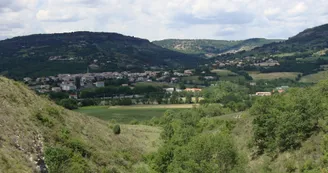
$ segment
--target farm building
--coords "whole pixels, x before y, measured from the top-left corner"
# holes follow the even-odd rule
[[[203,90],[199,88],[186,88],[185,91],[190,92],[200,92]]]
[[[256,92],[256,94],[254,95],[259,96],[270,96],[273,94],[270,92]]]

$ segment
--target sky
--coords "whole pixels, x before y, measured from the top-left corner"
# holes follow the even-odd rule
[[[236,40],[251,38],[281,38],[286,39],[308,28],[328,23],[328,0],[229,0],[0,0],[0,40],[13,37],[18,36],[42,33],[57,33],[77,31],[115,32],[127,35],[148,39],[152,41],[157,40],[173,38],[186,39],[213,39]]]

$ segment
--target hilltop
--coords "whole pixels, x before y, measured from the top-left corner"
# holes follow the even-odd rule
[[[201,60],[197,57],[165,49],[152,43],[147,40],[114,33],[77,32],[72,33],[50,34],[42,34],[17,37],[10,39],[0,41],[0,73],[12,77],[39,76],[45,76],[54,75],[60,73],[75,73],[86,72],[88,67],[90,71],[112,71],[129,70],[136,71],[150,68],[181,67],[189,67],[194,66]]]
[[[302,55],[308,55],[308,56],[312,55],[312,54],[325,49],[328,48],[328,24],[324,24],[326,25],[323,25],[312,28],[307,29],[292,37],[285,41],[275,43],[267,44],[261,47],[256,48],[248,53],[249,54],[263,54],[268,55],[266,54],[274,55],[283,56],[282,54],[290,53],[286,55],[288,56],[297,55],[302,58]]]
[[[206,56],[209,57],[215,56],[219,54],[234,53],[242,51],[246,51],[254,49],[255,47],[259,47],[265,44],[270,44],[268,43],[283,41],[281,40],[273,39],[255,38],[251,38],[253,39],[241,40],[215,40],[197,39],[191,40],[193,39],[169,39],[165,40],[155,41],[153,43],[168,49],[177,51],[190,54],[201,54]]]
[[[292,37],[285,41],[277,42],[263,45],[263,46],[255,48],[249,51],[242,51],[237,53],[221,55],[212,59],[213,65],[223,67],[227,66],[241,70],[250,71],[258,71],[263,73],[280,72],[295,72],[302,73],[297,78],[298,81],[302,76],[304,76],[326,70],[326,66],[328,65],[328,31],[327,33],[328,24],[307,29]],[[318,76],[326,77],[321,72]]]
[[[54,104],[46,98],[39,97],[22,84],[2,77],[0,77],[0,111],[0,172],[33,172],[38,171],[41,167],[41,172],[60,172],[134,172],[141,163],[142,155],[156,150],[159,143],[159,137],[160,129],[153,127],[143,126],[121,125],[121,135],[114,135],[111,128],[113,124],[76,113],[67,110]]]

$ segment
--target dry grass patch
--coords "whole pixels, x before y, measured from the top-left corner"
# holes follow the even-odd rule
[[[293,72],[281,72],[267,73],[251,72],[249,73],[251,77],[255,80],[272,80],[281,78],[290,79],[294,79],[301,73]]]
[[[228,70],[224,69],[215,69],[210,72],[215,73],[221,77],[230,76],[237,76],[237,74]]]
[[[322,80],[327,80],[328,78],[328,71],[322,71],[317,73],[304,76],[301,78],[300,82],[309,83],[317,83],[321,81]]]

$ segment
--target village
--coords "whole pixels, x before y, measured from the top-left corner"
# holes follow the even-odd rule
[[[190,77],[194,75],[194,70],[184,70],[180,72],[176,71],[146,71],[142,73],[120,72],[83,73],[75,74],[59,74],[56,76],[41,77],[33,79],[29,77],[25,77],[23,80],[30,88],[41,94],[56,93],[69,93],[69,98],[76,99],[80,99],[78,93],[83,90],[92,89],[103,88],[107,86],[105,81],[112,80],[118,80],[122,82],[118,85],[121,87],[128,87],[132,90],[137,83],[158,84],[162,84],[162,86],[168,86],[166,87],[162,87],[163,91],[171,95],[175,92],[177,93],[182,92],[188,92],[197,93],[201,92],[204,88],[208,86],[202,86],[200,85],[192,87],[176,87],[180,84],[184,85],[180,78],[186,77]],[[250,96],[270,96],[275,93],[282,93],[288,90],[289,86],[281,86],[277,87],[270,92],[257,91],[253,94],[250,94]],[[209,81],[213,81],[209,86],[215,86],[214,82],[215,82],[216,76],[204,76],[202,80]],[[140,98],[144,95],[121,95],[114,97],[121,98]],[[254,81],[250,81],[249,85],[254,87],[258,84]]]
[[[119,80],[123,80],[127,82],[120,85],[126,87],[133,87],[134,84],[142,82],[146,82],[151,83],[153,82],[167,84],[172,84],[180,82],[180,77],[185,77],[194,75],[192,70],[184,70],[183,73],[179,72],[165,71],[164,72],[158,71],[146,71],[142,73],[118,72],[87,73],[73,74],[59,74],[56,76],[41,77],[33,79],[29,77],[25,77],[23,80],[29,87],[39,93],[60,92],[75,92],[79,90],[95,88],[100,88],[105,87],[105,81],[110,79]],[[166,91],[171,93],[175,91],[179,92],[182,91],[181,89],[165,88]],[[196,92],[202,90],[199,88],[185,88],[186,91]],[[211,76],[205,76],[204,80],[210,80],[215,78]]]
[[[242,67],[245,66],[252,66],[257,67],[255,66],[262,67],[267,67],[278,66],[281,64],[276,60],[275,60],[272,58],[258,58],[250,56],[248,56],[243,58],[239,58],[224,60],[216,60],[212,65],[213,67],[222,68],[230,66]]]

